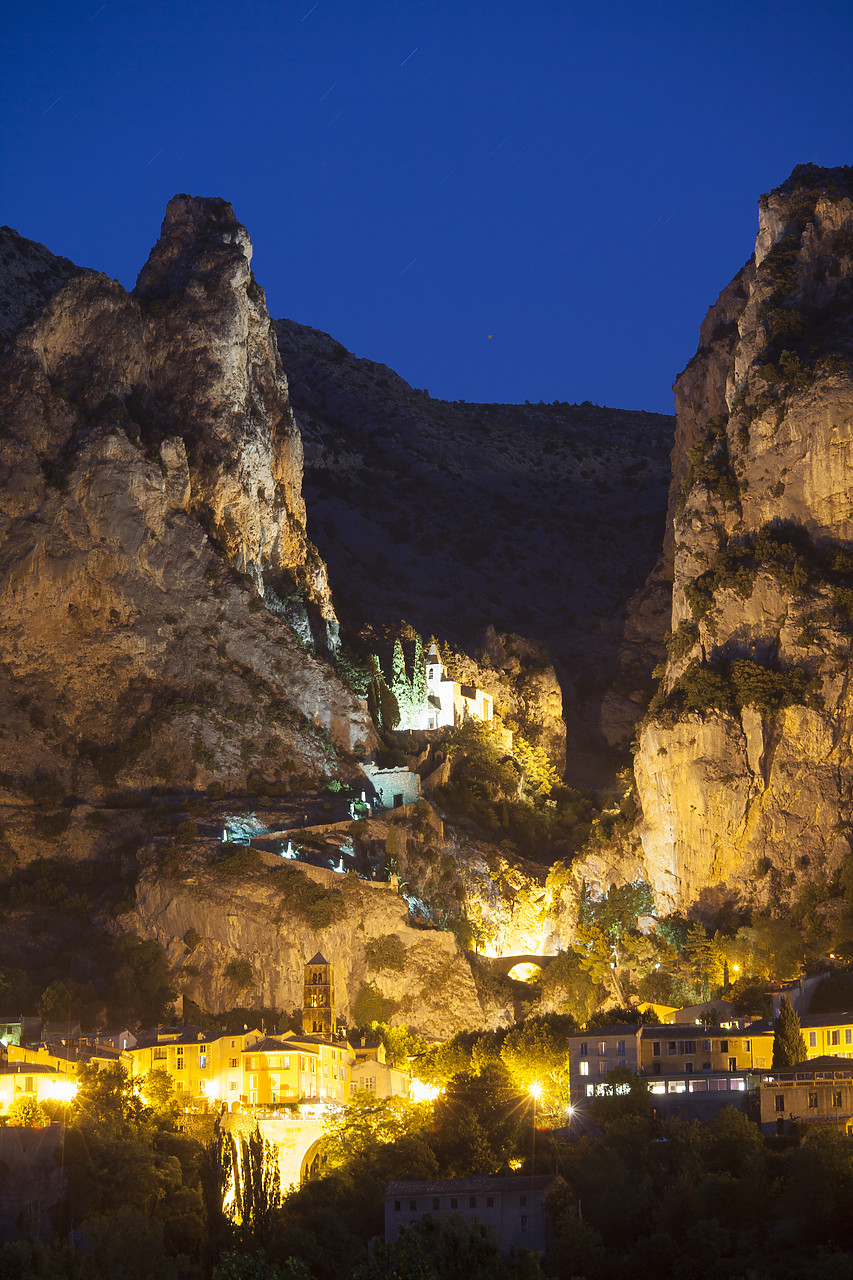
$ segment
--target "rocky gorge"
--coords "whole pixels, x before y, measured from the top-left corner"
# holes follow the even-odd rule
[[[853,323],[853,180],[849,171],[802,166],[762,202],[755,254],[707,313],[697,354],[676,382],[676,424],[663,416],[584,405],[466,405],[438,401],[314,329],[271,317],[251,267],[252,243],[225,200],[176,195],[134,291],[3,228],[0,239],[0,694],[5,709],[0,787],[5,941],[0,948],[0,977],[21,999],[38,997],[26,968],[62,964],[82,926],[59,925],[61,893],[41,901],[28,885],[67,884],[74,909],[110,937],[139,937],[162,946],[176,989],[208,1010],[298,1005],[302,961],[320,948],[339,966],[344,1016],[379,1010],[429,1036],[508,1021],[522,997],[487,961],[506,955],[553,954],[577,942],[585,894],[601,900],[611,885],[649,885],[657,911],[711,920],[725,905],[779,912],[807,888],[827,902],[850,853],[852,776],[849,662],[853,620]],[[367,658],[415,632],[438,635],[453,678],[486,690],[517,739],[522,766],[503,750],[473,775],[474,742],[427,743],[376,728],[360,682]],[[425,798],[393,818],[350,818],[346,799],[364,789],[363,759],[418,768]],[[250,814],[266,830],[300,836],[300,862],[222,840],[223,825]],[[74,897],[107,867],[108,892]]]

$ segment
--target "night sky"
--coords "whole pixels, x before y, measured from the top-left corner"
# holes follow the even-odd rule
[[[584,3],[528,0],[396,0],[106,0],[29,1],[3,9],[1,220],[81,264],[102,269],[130,288],[159,230],[166,202],[175,192],[226,196],[254,239],[256,272],[272,312],[328,331],[358,354],[382,361],[437,398],[507,401],[553,399],[672,411],[671,381],[694,352],[703,312],[752,251],[759,194],[784,180],[795,163],[853,164],[853,3],[773,0]]]

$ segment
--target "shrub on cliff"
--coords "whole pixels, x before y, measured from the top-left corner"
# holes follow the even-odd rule
[[[286,863],[270,872],[269,881],[283,894],[287,907],[301,917],[311,927],[316,930],[326,928],[346,914],[346,907],[341,890],[326,888],[308,876],[298,867]]]
[[[365,957],[368,967],[375,970],[384,970],[401,971],[405,968],[406,960],[406,949],[403,943],[396,935],[389,934],[370,940],[365,946]]]

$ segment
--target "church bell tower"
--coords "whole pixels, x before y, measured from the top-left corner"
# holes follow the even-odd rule
[[[333,967],[319,951],[305,966],[303,1013],[303,1033],[321,1036],[330,1040],[334,1038],[337,1028],[335,1010],[334,977]]]

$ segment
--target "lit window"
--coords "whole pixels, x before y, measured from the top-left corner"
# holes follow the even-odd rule
[[[667,1051],[669,1056],[675,1056],[677,1051],[677,1045],[675,1041],[670,1041],[672,1042],[668,1042]]]
[[[589,1074],[589,1065],[588,1061],[581,1061],[579,1064],[579,1075],[585,1076]]]
[[[599,1055],[606,1055],[607,1051],[607,1046],[605,1041],[598,1041],[598,1051]]]
[[[589,1097],[594,1096],[595,1092],[595,1086],[591,1083],[586,1085],[586,1095]]]

